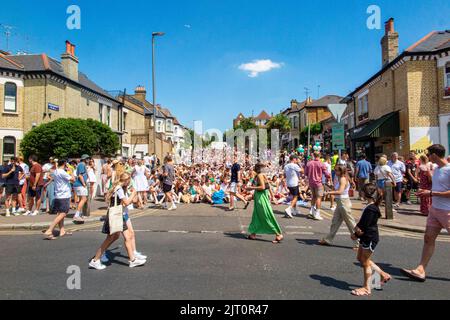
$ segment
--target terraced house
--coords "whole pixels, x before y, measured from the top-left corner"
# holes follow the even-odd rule
[[[356,155],[365,152],[373,162],[377,154],[388,154],[396,150],[405,157],[411,149],[420,154],[430,145],[436,143],[443,144],[450,152],[450,31],[433,31],[399,54],[399,36],[394,27],[394,18],[385,23],[385,34],[381,42],[382,50],[382,69],[363,83],[348,96],[345,100],[348,105],[345,121],[349,130],[349,136],[352,142],[352,152]],[[349,116],[354,117],[350,122]]]
[[[89,118],[101,121],[111,127],[118,135],[122,135],[122,109],[119,101],[92,81],[83,73],[78,70],[79,61],[75,54],[75,46],[67,41],[65,53],[61,57],[60,62],[45,54],[33,55],[10,55],[5,52],[0,52],[0,157],[4,159],[18,154],[20,143],[24,135],[35,126],[61,118],[80,118],[85,119]]]

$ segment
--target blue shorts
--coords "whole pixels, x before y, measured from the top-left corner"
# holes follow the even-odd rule
[[[385,187],[386,180],[377,180],[377,187],[380,189],[384,189]]]

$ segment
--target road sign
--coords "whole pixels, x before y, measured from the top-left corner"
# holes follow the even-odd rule
[[[329,103],[328,108],[335,118],[338,123],[340,123],[343,115],[347,107],[347,105],[345,104],[330,104]]]
[[[337,151],[341,150],[345,150],[345,128],[343,124],[334,124],[332,128],[332,144],[333,150]]]

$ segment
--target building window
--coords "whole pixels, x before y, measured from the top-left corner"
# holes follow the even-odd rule
[[[101,104],[99,104],[99,121],[103,123],[103,105]]]
[[[450,97],[450,63],[447,63],[445,70],[445,95],[446,97]]]
[[[159,120],[155,123],[157,123],[156,127],[156,131],[159,133],[163,132],[163,121]]]
[[[363,121],[369,118],[368,107],[369,109],[368,102],[368,95],[367,95],[360,97],[358,100],[358,117],[359,121]]]
[[[123,131],[126,131],[126,125],[127,113],[124,112],[123,115]]]
[[[170,131],[169,132],[173,131],[172,124],[172,120],[167,120],[166,125],[166,131]]]
[[[5,85],[4,106],[4,111],[9,112],[17,112],[17,86],[15,83],[7,82]]]
[[[3,140],[3,161],[8,160],[12,157],[16,156],[15,155],[16,149],[16,139],[13,137],[5,137]]]
[[[106,124],[109,126],[111,126],[111,107],[108,106],[107,109],[107,120]]]

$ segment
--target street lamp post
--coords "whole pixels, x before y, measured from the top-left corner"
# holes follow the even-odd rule
[[[156,155],[156,95],[155,74],[155,37],[159,36],[163,36],[166,34],[162,32],[153,32],[152,35],[152,80],[153,102],[153,114],[152,118],[153,122],[153,151]]]

